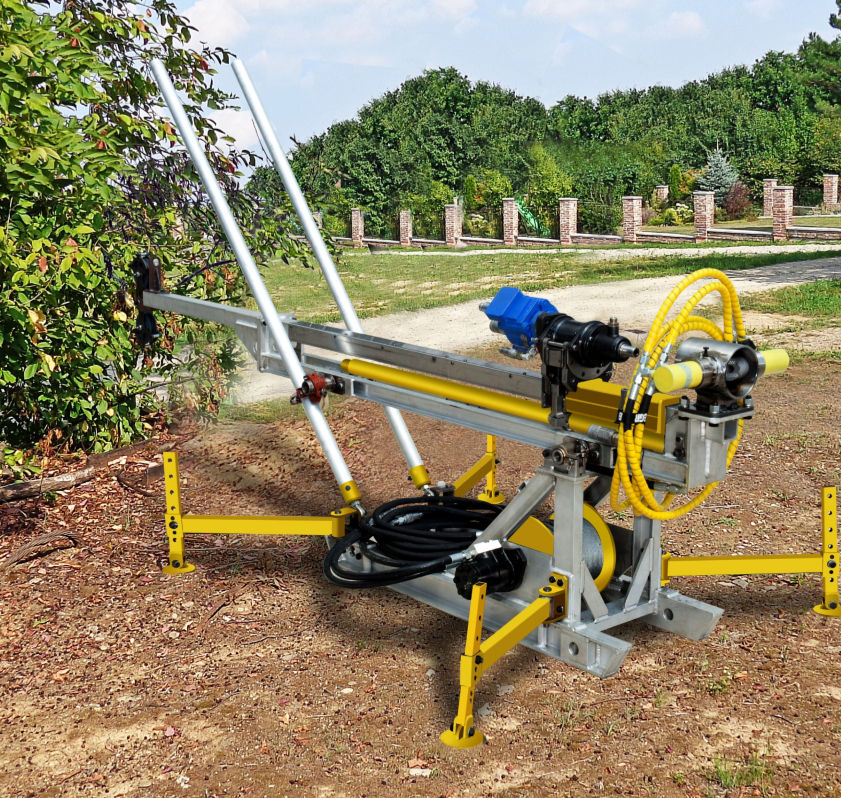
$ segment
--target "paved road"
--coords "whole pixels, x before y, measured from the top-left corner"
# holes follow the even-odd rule
[[[616,314],[623,330],[645,332],[666,296],[684,275],[677,275],[598,283],[543,291],[534,294],[548,299],[561,311],[581,320],[598,319],[604,320]],[[456,305],[428,310],[396,313],[362,321],[365,333],[448,351],[466,351],[498,342],[503,346],[504,338],[490,331],[486,317],[478,308],[477,300]],[[823,259],[776,264],[755,269],[727,272],[740,294],[744,294],[824,279],[841,279],[841,256]],[[292,393],[290,382],[271,375],[261,374],[249,363],[234,394],[237,402],[255,402]],[[611,256],[628,250],[611,250]],[[743,253],[746,247],[733,248]]]

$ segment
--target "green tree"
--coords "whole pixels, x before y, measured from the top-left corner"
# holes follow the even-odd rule
[[[527,149],[528,176],[526,187],[529,205],[536,208],[549,208],[556,209],[560,197],[569,196],[572,186],[572,180],[570,176],[562,171],[555,160],[542,144],[535,144]]]
[[[838,115],[841,102],[841,37],[837,32],[833,41],[826,41],[816,33],[811,33],[798,50],[798,55],[805,68],[799,78],[812,92],[811,99],[814,107],[826,113]],[[829,25],[836,31],[841,31],[841,0],[836,0],[836,12],[829,15]]]
[[[150,371],[170,376],[190,374],[197,390],[193,403],[212,410],[223,390],[222,373],[232,365],[232,346],[194,321],[166,318],[156,347],[140,357],[133,333],[130,263],[139,249],[156,253],[170,278],[229,255],[195,174],[169,123],[158,117],[159,94],[145,67],[151,58],[162,57],[186,101],[186,109],[243,224],[252,231],[251,243],[256,253],[299,253],[294,244],[280,239],[272,226],[257,224],[262,208],[238,189],[237,170],[254,156],[237,152],[202,112],[202,106],[225,107],[230,99],[213,85],[214,66],[229,59],[226,50],[189,48],[191,29],[169,0],[151,0],[144,6],[113,0],[51,2],[0,0],[0,279],[0,442],[7,463],[20,466],[37,445],[101,450],[143,433],[156,402],[145,378]],[[188,281],[181,290],[216,299],[237,297],[242,287],[231,271],[221,267]]]
[[[701,191],[714,191],[716,203],[720,204],[734,185],[739,181],[739,175],[724,153],[719,148],[711,153],[705,170],[696,183]]]
[[[670,201],[679,201],[684,197],[683,182],[683,172],[681,168],[678,164],[673,164],[670,168],[668,176],[669,194]]]

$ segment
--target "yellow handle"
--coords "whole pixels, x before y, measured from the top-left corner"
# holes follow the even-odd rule
[[[700,364],[694,361],[687,361],[659,367],[655,370],[653,376],[656,390],[666,393],[698,386],[703,378],[703,370]]]
[[[764,374],[769,374],[783,372],[788,368],[790,362],[788,352],[782,349],[763,350],[757,354],[764,363]]]

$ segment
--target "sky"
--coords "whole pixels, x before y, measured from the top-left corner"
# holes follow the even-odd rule
[[[793,51],[812,30],[829,39],[836,33],[828,24],[828,15],[837,9],[832,0],[520,0],[177,0],[177,7],[199,31],[194,38],[233,50],[245,63],[284,149],[290,149],[290,136],[302,141],[327,129],[332,123],[353,117],[364,104],[428,69],[452,65],[473,81],[485,80],[540,100],[548,107],[569,94],[593,97],[605,91],[655,85],[677,86],[728,66],[752,63],[769,50]],[[253,147],[257,137],[246,113],[226,111],[214,114],[218,123],[244,146]],[[234,92],[238,87],[228,67],[221,66],[219,85]]]

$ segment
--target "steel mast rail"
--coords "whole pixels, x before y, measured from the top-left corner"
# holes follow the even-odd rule
[[[238,263],[253,295],[290,378],[297,387],[302,385],[306,375],[252,256],[178,97],[164,65],[159,59],[152,59],[151,69],[190,156],[198,172]],[[346,504],[358,505],[361,495],[318,403],[304,400],[303,407],[337,481]]]
[[[318,229],[309,207],[286,157],[243,62],[235,58],[232,65],[245,99],[255,120],[261,137],[290,198],[310,245],[338,307],[346,327],[353,332],[362,333],[363,329],[357,314]],[[384,410],[415,485],[421,489],[429,486],[430,478],[402,416],[396,408],[385,406]]]

